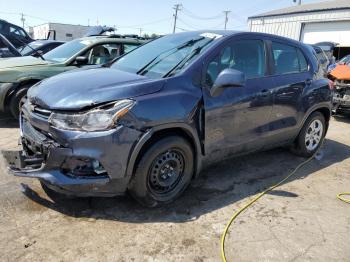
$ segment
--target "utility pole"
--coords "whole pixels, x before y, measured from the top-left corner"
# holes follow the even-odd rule
[[[174,22],[173,33],[175,33],[176,29],[177,18],[178,16],[178,11],[180,11],[182,6],[182,4],[176,4],[173,9],[175,10],[174,17]]]
[[[23,12],[21,15],[21,19],[20,19],[22,22],[22,28],[24,28],[25,20]]]
[[[228,14],[232,11],[228,10],[224,10],[226,11],[223,11],[225,15],[225,24],[224,28],[226,31],[227,27],[228,19]]]
[[[142,33],[143,29],[141,28],[139,28],[139,36],[142,37]]]

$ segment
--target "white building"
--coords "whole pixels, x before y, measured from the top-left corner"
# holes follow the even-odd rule
[[[64,41],[68,41],[74,39],[82,37],[86,34],[90,27],[89,26],[75,25],[68,24],[54,23],[47,23],[32,27],[33,37],[35,39],[46,39],[49,32],[51,31],[55,31],[56,33],[56,40]]]
[[[248,18],[248,24],[250,31],[257,32],[262,32],[284,36],[310,44],[326,41],[336,42],[343,46],[350,46],[350,0],[335,0],[333,1],[329,1],[295,6],[264,13],[254,16]]]

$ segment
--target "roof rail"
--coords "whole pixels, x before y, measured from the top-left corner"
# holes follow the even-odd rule
[[[110,38],[124,38],[124,36],[119,34],[112,34],[110,35],[105,35],[105,37]]]

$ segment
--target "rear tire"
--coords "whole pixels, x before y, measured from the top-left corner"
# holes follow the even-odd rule
[[[324,117],[322,113],[318,112],[313,112],[308,118],[305,122],[303,127],[300,132],[295,142],[295,145],[293,149],[294,153],[300,156],[306,157],[310,157],[316,153],[319,148],[322,144],[325,136],[326,130],[326,122]]]
[[[23,87],[18,90],[11,98],[9,105],[10,111],[12,115],[15,119],[19,119],[20,107],[23,105],[25,97],[27,93],[29,86],[27,87]]]
[[[186,189],[190,182],[194,171],[194,156],[192,148],[188,141],[182,137],[174,136],[170,136],[161,139],[153,144],[142,156],[136,168],[136,171],[131,180],[128,188],[131,195],[141,204],[148,207],[154,207],[160,205],[169,203],[175,200]]]

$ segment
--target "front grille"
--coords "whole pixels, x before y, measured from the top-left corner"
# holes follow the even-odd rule
[[[28,138],[34,141],[39,144],[43,143],[46,139],[47,139],[45,135],[36,130],[27,120],[23,119],[22,122],[22,127],[23,135]]]
[[[31,109],[32,113],[37,115],[38,116],[42,118],[48,119],[50,117],[51,113],[51,111],[49,110],[44,109],[36,105],[31,105]]]

